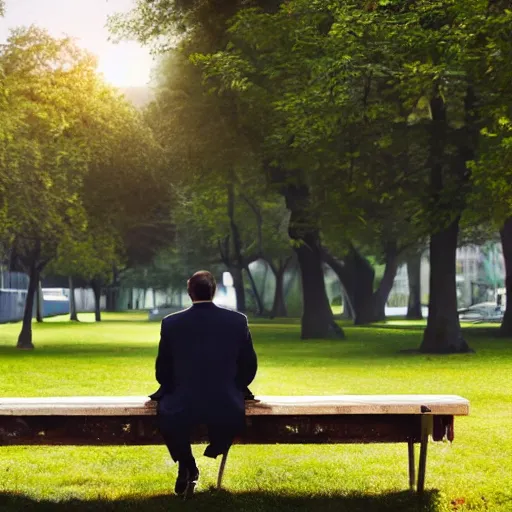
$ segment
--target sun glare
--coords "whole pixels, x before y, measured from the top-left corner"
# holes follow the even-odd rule
[[[103,50],[99,56],[99,72],[102,73],[106,81],[117,87],[128,87],[145,86],[149,82],[152,64],[152,60],[147,51],[139,47],[136,43],[127,42],[115,45],[111,45]]]
[[[99,63],[99,71],[110,84],[119,87],[140,87],[148,84],[153,60],[148,50],[133,42],[125,41],[115,44],[109,41],[109,32],[106,27],[108,16],[117,12],[125,12],[133,6],[133,0],[6,0],[6,16],[0,19],[0,43],[5,42],[11,29],[22,26],[36,25],[47,30],[54,37],[70,36],[76,39],[78,45],[97,56]]]

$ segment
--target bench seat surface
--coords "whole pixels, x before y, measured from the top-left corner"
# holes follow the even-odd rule
[[[469,401],[457,395],[341,395],[337,396],[258,396],[256,401],[246,402],[246,416],[280,415],[282,416],[291,415],[398,414],[424,414],[464,416],[469,414]],[[11,398],[0,398],[0,416],[150,416],[156,414],[156,403],[144,396],[112,397],[92,396],[77,397]]]

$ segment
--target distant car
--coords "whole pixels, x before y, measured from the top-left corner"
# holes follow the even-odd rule
[[[504,312],[503,306],[498,305],[494,302],[486,302],[477,304],[458,310],[460,320],[471,322],[500,322],[503,320]]]
[[[164,304],[159,306],[158,306],[149,310],[148,317],[148,321],[160,321],[166,316],[170,314],[184,309],[184,307],[174,305]]]

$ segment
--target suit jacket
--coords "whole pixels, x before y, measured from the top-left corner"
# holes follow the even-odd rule
[[[254,350],[246,316],[240,313],[219,307],[211,302],[195,303],[189,308],[164,318],[161,325],[161,336],[156,364],[156,378],[161,388],[150,397],[165,404],[165,414],[188,412],[207,421],[211,418],[243,414],[245,410],[244,397],[247,387],[254,379],[257,369],[257,358]]]

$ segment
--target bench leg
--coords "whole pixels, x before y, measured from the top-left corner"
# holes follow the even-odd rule
[[[222,458],[219,469],[217,483],[217,488],[219,491],[222,487],[222,481],[224,473],[226,463],[229,451],[229,449],[227,452],[222,455]]]
[[[415,488],[415,483],[416,479],[415,470],[415,460],[414,441],[410,438],[408,441],[408,457],[409,479],[409,488],[412,492]]]
[[[420,452],[419,463],[418,478],[417,491],[420,493],[424,492],[426,467],[427,453],[428,442],[429,436],[432,432],[433,426],[433,417],[428,415],[423,415],[421,418],[421,437]]]

